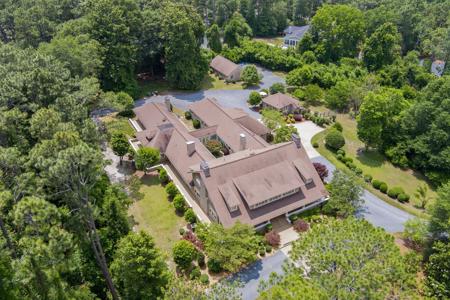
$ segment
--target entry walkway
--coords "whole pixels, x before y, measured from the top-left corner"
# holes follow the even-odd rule
[[[271,220],[273,230],[279,234],[280,236],[280,247],[283,248],[290,244],[294,241],[298,239],[298,233],[294,230],[292,226],[286,219],[284,215],[278,217]]]

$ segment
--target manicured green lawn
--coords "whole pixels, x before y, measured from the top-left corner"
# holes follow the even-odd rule
[[[239,83],[227,83],[223,80],[222,80],[214,74],[210,73],[205,78],[202,83],[201,88],[203,90],[242,90],[243,88],[242,84],[238,82]]]
[[[129,137],[133,137],[135,135],[135,131],[133,127],[131,125],[128,119],[128,118],[117,116],[117,114],[111,114],[100,119],[104,122],[108,133],[108,137],[109,137],[114,133],[120,132],[125,134]]]
[[[363,170],[363,173],[372,175],[374,179],[377,179],[386,182],[389,188],[396,186],[402,187],[411,197],[409,204],[401,204],[378,191],[372,188],[371,185],[367,185],[368,189],[373,192],[378,196],[388,201],[390,200],[394,201],[409,211],[420,213],[420,210],[414,208],[412,204],[414,203],[414,194],[418,186],[424,184],[428,184],[423,175],[410,169],[403,169],[396,167],[389,162],[383,155],[376,151],[362,151],[358,152],[358,149],[364,149],[364,144],[357,138],[356,125],[356,121],[352,119],[346,114],[337,114],[337,121],[341,123],[344,129],[343,132],[346,142],[344,148],[346,155],[352,157],[356,165]],[[324,138],[327,132],[322,132],[313,137],[312,142],[318,142],[319,146],[318,151],[340,169],[348,169],[343,163],[337,160],[333,152],[332,152],[324,146]],[[429,185],[429,196],[434,198],[436,195]]]
[[[142,179],[142,185],[140,191],[143,195],[143,198],[135,202],[129,209],[129,213],[133,218],[137,229],[146,231],[153,237],[157,246],[169,257],[174,243],[180,239],[179,229],[186,225],[184,219],[176,215],[173,205],[167,200],[167,195],[156,174],[151,175],[144,175]]]

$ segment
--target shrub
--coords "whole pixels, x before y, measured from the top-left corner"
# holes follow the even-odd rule
[[[404,194],[404,190],[400,187],[394,187],[390,189],[389,188],[388,195],[389,197],[394,198],[394,199],[398,197],[398,195],[403,194]]]
[[[183,235],[183,239],[190,242],[191,243],[197,248],[201,250],[205,249],[203,244],[191,230],[189,230]],[[188,226],[189,228],[189,225]]]
[[[325,138],[325,142],[326,146],[336,151],[343,147],[345,144],[345,140],[341,132],[340,132],[335,129],[331,129],[328,133]]]
[[[332,127],[333,128],[339,131],[340,132],[344,131],[343,130],[343,127],[342,126],[339,122],[335,122]]]
[[[357,167],[356,166],[353,162],[348,161],[345,163],[346,165],[349,169],[353,170]]]
[[[193,126],[195,129],[199,129],[201,126],[201,124],[199,120],[195,119],[193,120],[192,121]]]
[[[353,162],[353,159],[350,157],[345,157],[344,161],[347,162]]]
[[[265,256],[266,253],[265,248],[260,248],[259,250],[259,254],[261,257]]]
[[[205,257],[203,253],[202,252],[198,252],[197,261],[198,264],[202,269],[205,265]]]
[[[362,175],[363,171],[361,168],[356,167],[354,170],[357,175],[360,176]]]
[[[270,90],[270,94],[283,93],[285,93],[286,89],[284,84],[282,83],[275,83],[270,87],[269,92]]]
[[[183,196],[181,194],[177,194],[173,199],[173,205],[175,209],[178,213],[185,213],[186,203]]]
[[[328,170],[326,166],[320,163],[314,162],[313,165],[321,180],[324,181],[324,180],[328,175]]]
[[[397,198],[400,202],[405,203],[403,202],[408,202],[410,198],[410,196],[409,195],[405,193],[402,193],[398,195]]]
[[[266,245],[265,248],[266,252],[269,253],[272,251],[272,246],[270,245]]]
[[[372,186],[376,189],[378,189],[376,190],[380,189],[380,185],[383,183],[380,181],[375,179],[375,180],[372,181]]]
[[[206,141],[205,145],[208,150],[216,157],[219,157],[223,155],[222,152],[222,150],[223,146],[221,142],[217,140],[212,139],[207,141]]]
[[[196,222],[197,220],[197,218],[192,208],[190,208],[186,210],[184,214],[185,221],[191,224]]]
[[[199,267],[194,267],[191,272],[190,275],[190,279],[193,280],[197,279],[201,276],[201,272]]]
[[[185,119],[190,120],[192,119],[192,115],[190,111],[187,111],[183,114],[185,115]]]
[[[295,231],[300,232],[306,232],[309,228],[309,224],[305,221],[301,219],[299,219],[295,221],[293,227]]]
[[[182,237],[185,233],[185,229],[184,228],[180,228],[179,231],[179,233]]]
[[[241,73],[241,79],[246,87],[247,87],[258,84],[260,80],[261,79],[259,74],[255,65],[246,65],[243,69]]]
[[[180,268],[185,270],[189,268],[192,262],[195,258],[197,253],[197,251],[194,246],[189,242],[185,240],[181,240],[177,242],[176,242],[172,250],[174,261]]]
[[[169,182],[166,186],[165,189],[166,193],[167,193],[169,198],[171,199],[175,199],[174,198],[179,192],[177,188],[173,182]]]
[[[364,176],[364,180],[369,183],[371,182],[373,178],[372,175],[368,174],[365,174]]]
[[[265,239],[267,243],[273,247],[276,247],[280,245],[280,235],[276,232],[272,230],[265,234]]]
[[[206,274],[201,274],[199,279],[202,284],[204,285],[208,285],[209,283],[209,276]]]
[[[312,146],[315,148],[318,148],[319,146],[320,145],[316,142],[313,142]]]
[[[336,158],[340,161],[343,161],[344,158],[345,157],[340,154],[337,154]]]
[[[259,105],[261,103],[262,99],[261,94],[256,91],[252,91],[249,96],[249,98],[247,102],[250,104],[248,105],[254,106]]]
[[[207,263],[208,270],[213,273],[218,273],[222,271],[222,267],[219,262],[213,259],[209,259]]]
[[[160,168],[159,171],[159,179],[162,184],[167,184],[169,181],[169,177],[166,170],[164,168]]]
[[[338,149],[336,153],[341,155],[344,156],[345,156],[346,152],[345,154],[345,150],[341,149],[339,149],[339,151]]]
[[[297,220],[298,219],[298,215],[294,214],[296,215],[293,215],[289,216],[290,221],[293,222]]]
[[[265,230],[267,231],[271,231],[273,227],[274,226],[270,223],[266,225]]]
[[[388,188],[387,184],[383,182],[382,184],[381,182],[380,188],[379,188],[382,193],[386,193],[388,189]]]

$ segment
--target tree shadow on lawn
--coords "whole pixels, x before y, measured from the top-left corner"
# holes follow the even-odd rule
[[[364,150],[360,151],[357,151],[356,156],[356,158],[362,165],[370,167],[380,167],[384,164],[383,163],[387,161],[385,157],[376,150]]]
[[[141,183],[148,186],[159,185],[163,186],[162,185],[159,179],[158,172],[156,171],[152,171],[152,172],[145,174],[144,173],[141,177]]]

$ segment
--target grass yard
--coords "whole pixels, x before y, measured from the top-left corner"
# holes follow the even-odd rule
[[[270,38],[254,38],[253,40],[266,43],[267,44],[274,46],[282,46],[283,44],[283,37],[272,37]]]
[[[135,135],[135,131],[133,127],[131,125],[128,119],[128,118],[117,116],[117,113],[116,113],[106,116],[101,118],[101,119],[105,125],[108,133],[108,137],[109,137],[114,133],[121,132],[125,134],[129,137],[133,137]]]
[[[179,229],[187,224],[183,218],[176,215],[175,210],[171,202],[169,202],[164,188],[161,184],[156,173],[142,176],[142,185],[140,191],[144,197],[132,204],[129,210],[129,214],[133,217],[135,223],[136,229],[148,232],[154,239],[157,246],[165,253],[167,258],[171,257],[171,252],[173,244],[180,239]]]
[[[352,119],[346,114],[337,114],[337,121],[341,123],[344,129],[343,132],[346,142],[344,148],[346,155],[353,158],[355,164],[362,169],[364,174],[370,174],[376,179],[386,182],[389,188],[396,186],[402,187],[411,197],[410,203],[402,204],[375,189],[368,183],[367,189],[388,202],[394,205],[417,215],[421,215],[422,210],[417,209],[413,207],[414,201],[414,194],[418,186],[424,184],[428,184],[422,174],[410,169],[402,169],[394,166],[381,154],[376,151],[361,151],[359,154],[357,149],[364,148],[364,144],[357,138],[356,121]],[[318,134],[313,138],[312,142],[318,142],[319,146],[318,151],[340,169],[348,169],[344,164],[337,159],[333,152],[327,149],[324,144],[324,138],[327,132],[325,131]],[[435,198],[436,194],[429,185],[429,196]]]
[[[204,79],[201,83],[200,90],[237,90],[244,89],[240,83],[227,83],[219,78],[213,73],[209,73]],[[156,91],[160,94],[172,90],[168,82],[162,79],[157,80],[151,80],[139,82],[138,98],[147,96],[151,96],[152,92]],[[189,92],[189,89],[184,91]]]

